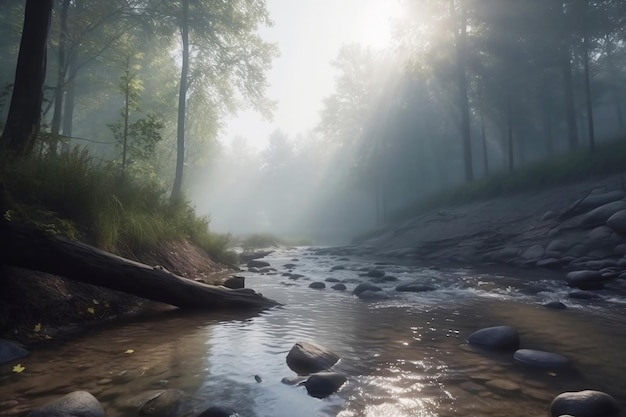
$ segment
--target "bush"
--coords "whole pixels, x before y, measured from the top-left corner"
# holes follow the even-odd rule
[[[47,155],[41,158],[31,157],[3,164],[0,180],[10,194],[20,205],[23,217],[38,225],[43,225],[45,229],[73,238],[80,234],[83,239],[105,250],[126,255],[146,252],[164,240],[187,239],[200,247],[217,260],[234,264],[235,256],[227,251],[229,238],[209,232],[209,218],[198,217],[188,202],[181,201],[173,202],[167,198],[164,187],[153,181],[143,181],[138,178],[120,176],[118,167],[111,163],[97,161],[84,150],[74,149],[71,153],[63,155]]]

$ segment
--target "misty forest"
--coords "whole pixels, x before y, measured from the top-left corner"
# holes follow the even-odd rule
[[[621,358],[626,341],[626,2],[619,0],[196,0],[0,0],[0,281],[0,416],[74,417],[359,416],[529,416],[619,417],[626,413],[626,365]]]

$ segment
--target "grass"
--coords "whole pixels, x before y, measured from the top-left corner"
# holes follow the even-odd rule
[[[12,198],[19,203],[23,216],[42,229],[74,238],[78,237],[105,250],[127,256],[148,251],[164,241],[178,239],[187,239],[203,249],[213,258],[224,263],[235,264],[236,256],[228,250],[229,237],[209,232],[209,218],[197,216],[189,203],[182,201],[172,202],[166,196],[166,190],[154,182],[142,181],[138,178],[120,177],[118,166],[93,159],[86,150],[75,150],[66,155],[48,155],[40,158],[32,157],[3,163],[0,180]]]
[[[590,152],[586,149],[574,151],[566,154],[550,158],[524,166],[511,173],[493,175],[456,188],[443,191],[422,202],[392,213],[390,217],[392,222],[402,221],[431,209],[529,191],[536,191],[598,177],[626,172],[626,140],[620,140],[598,146],[594,152]]]

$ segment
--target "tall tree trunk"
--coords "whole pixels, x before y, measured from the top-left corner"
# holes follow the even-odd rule
[[[178,113],[177,138],[177,153],[175,177],[171,197],[173,199],[178,199],[182,197],[182,185],[184,169],[185,151],[185,130],[186,100],[189,64],[189,29],[188,22],[189,0],[182,0],[181,34],[182,46],[182,61],[179,96]]]
[[[61,148],[61,152],[65,154],[69,153],[73,132],[73,116],[76,92],[75,77],[78,70],[78,55],[76,51],[68,56],[68,71],[70,75],[67,82],[63,113],[62,126],[63,135],[65,136],[65,141],[62,142]]]
[[[621,90],[619,81],[619,72],[615,65],[613,54],[614,54],[615,45],[608,35],[605,37],[606,51],[606,60],[609,74],[614,84],[611,90],[616,119],[618,124],[618,128],[620,132],[624,130],[624,120],[622,107]]]
[[[561,47],[561,67],[563,79],[564,97],[564,102],[567,126],[569,150],[572,150],[578,147],[578,132],[576,118],[576,110],[575,105],[573,81],[571,59],[569,45],[566,45]]]
[[[480,114],[481,132],[482,148],[483,152],[484,172],[485,176],[489,176],[488,152],[487,148],[486,133],[484,113],[482,94],[482,84],[479,88],[479,108]]]
[[[50,151],[56,154],[59,135],[61,127],[63,104],[67,71],[67,22],[68,12],[70,4],[70,0],[63,0],[61,8],[60,19],[59,45],[58,50],[58,62],[57,77],[55,89],[54,110],[51,125],[51,134]]]
[[[554,156],[554,141],[552,129],[551,110],[545,90],[547,87],[545,82],[541,89],[540,95],[541,107],[541,113],[542,125],[544,136],[544,140],[546,147],[546,152],[548,156]]]
[[[595,138],[593,114],[593,108],[591,88],[591,83],[589,67],[590,56],[589,51],[590,46],[589,37],[589,22],[584,22],[585,30],[583,44],[584,75],[585,83],[585,98],[587,110],[587,122],[589,141],[590,151],[595,151]],[[589,17],[589,5],[588,0],[584,0],[585,17]]]
[[[124,87],[125,97],[124,117],[123,136],[123,144],[122,167],[122,177],[126,176],[125,175],[127,160],[127,148],[128,134],[130,111],[130,102],[129,104],[130,96],[131,81],[130,70],[130,56],[127,56],[126,67],[126,73],[125,77],[126,83]]]
[[[15,81],[8,115],[4,130],[0,139],[0,153],[12,153],[20,155],[28,154],[32,150],[35,138],[39,130],[41,118],[41,106],[43,98],[43,85],[45,80],[46,66],[47,39],[50,25],[53,4],[53,0],[27,0],[25,10],[25,16],[16,70]]]
[[[459,28],[454,28],[457,57],[456,67],[458,83],[458,103],[462,119],[461,124],[463,143],[463,150],[465,174],[466,183],[474,180],[471,141],[471,132],[466,69],[466,55],[467,23],[467,11],[462,2],[460,2],[460,17]],[[450,13],[452,18],[456,23],[456,13],[454,0],[450,0]]]

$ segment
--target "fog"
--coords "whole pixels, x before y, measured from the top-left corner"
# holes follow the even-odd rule
[[[235,47],[217,52],[221,44],[199,32],[207,25],[192,26],[190,80],[187,94],[184,193],[200,213],[211,217],[211,230],[238,235],[264,231],[289,237],[308,237],[321,244],[346,243],[358,234],[386,226],[443,190],[491,176],[502,175],[534,162],[577,150],[587,151],[625,135],[624,107],[626,72],[625,5],[618,1],[546,2],[542,0],[395,1],[385,0],[303,1],[271,0],[258,2],[254,23],[243,36],[226,23],[221,28]],[[140,153],[128,163],[137,177],[157,182],[165,191],[172,186],[177,149],[176,137],[181,46],[177,30],[149,32],[135,22],[125,25],[122,18],[98,21],[97,29],[81,30],[81,13],[109,16],[98,8],[74,10],[75,65],[68,81],[75,101],[70,125],[62,129],[71,147],[87,147],[98,161],[120,161],[121,149],[113,125],[118,122],[126,100],[120,81],[125,74],[132,78],[136,104],[126,116],[132,122],[157,114],[163,125],[161,136],[148,157]],[[16,62],[22,2],[0,4],[3,22],[0,45],[4,62]],[[59,48],[59,11],[54,11],[43,115],[46,130],[53,124],[53,96]],[[9,91],[15,66],[0,68],[1,91]],[[202,23],[201,6],[191,10],[191,24]],[[7,111],[7,94],[0,95],[2,121]],[[147,9],[131,9],[139,18]],[[118,7],[136,7],[120,0]],[[238,55],[227,55],[237,46]]]

